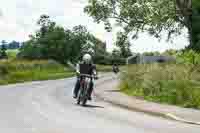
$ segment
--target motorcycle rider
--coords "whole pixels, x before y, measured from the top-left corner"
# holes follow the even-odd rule
[[[117,64],[115,62],[113,65],[113,71],[114,73],[118,73],[119,72],[119,68]]]
[[[73,98],[77,98],[78,93],[80,88],[80,82],[82,78],[79,76],[82,72],[80,71],[84,71],[84,74],[93,75],[94,75],[97,80],[97,74],[96,67],[92,62],[92,58],[90,54],[85,54],[82,59],[82,61],[77,64],[76,67],[77,79],[73,93],[74,93],[73,96]],[[88,100],[92,100],[91,96],[92,94],[94,83],[92,82],[94,82],[92,78],[91,81],[89,91],[89,96]]]

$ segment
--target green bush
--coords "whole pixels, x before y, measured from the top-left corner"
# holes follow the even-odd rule
[[[0,64],[0,78],[8,74],[9,72],[8,71],[8,67],[7,69],[6,65],[4,65]]]
[[[181,63],[188,64],[200,64],[200,54],[192,50],[187,50],[189,51],[184,51],[177,53],[176,57],[177,55],[177,62],[181,64]]]
[[[180,64],[150,64],[146,65],[142,64],[144,65],[132,65],[127,68],[127,73],[122,74],[121,90],[126,93],[130,95],[139,96],[141,96],[146,99],[152,101],[177,105],[185,107],[189,107],[196,108],[200,109],[200,65]]]

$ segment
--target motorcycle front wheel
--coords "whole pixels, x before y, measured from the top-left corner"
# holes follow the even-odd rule
[[[86,106],[87,100],[87,98],[85,98],[82,102],[81,106],[82,104],[82,106]]]
[[[83,89],[80,88],[78,93],[77,102],[78,106],[80,104],[82,97],[83,90],[82,92]]]

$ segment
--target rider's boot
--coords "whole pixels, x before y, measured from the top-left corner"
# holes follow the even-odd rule
[[[77,80],[76,84],[74,89],[73,98],[77,98],[78,93],[80,86],[80,80]]]
[[[88,100],[90,100],[91,102],[92,99],[90,95],[88,98]]]
[[[93,89],[93,83],[91,83],[89,91],[89,95],[88,100],[92,100],[92,96],[91,98]]]
[[[75,94],[73,94],[73,98],[76,99],[77,97],[77,95]]]

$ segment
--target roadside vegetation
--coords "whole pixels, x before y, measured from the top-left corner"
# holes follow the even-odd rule
[[[8,44],[4,39],[2,42],[0,53],[0,85],[29,81],[41,80],[56,79],[69,77],[74,75],[74,70],[67,65],[69,61],[70,62],[75,65],[81,58],[85,53],[89,53],[93,56],[94,62],[97,66],[98,71],[103,72],[108,72],[113,70],[111,66],[114,61],[116,61],[120,64],[124,64],[125,60],[123,56],[119,50],[117,52],[116,50],[111,53],[106,51],[106,44],[100,40],[90,33],[85,26],[80,25],[76,26],[71,29],[67,29],[61,26],[56,24],[56,22],[52,21],[50,17],[46,15],[41,15],[37,22],[39,29],[34,33],[30,37],[28,41],[21,43],[24,45],[20,45],[14,41]]]
[[[4,85],[8,84],[19,83],[28,81],[32,81],[47,80],[65,78],[70,77],[75,75],[74,70],[68,66],[55,61],[55,60],[48,59],[50,60],[44,60],[34,59],[35,60],[19,59],[16,57],[19,52],[18,48],[13,50],[6,50],[7,55],[7,59],[0,60],[0,85]],[[111,72],[112,70],[112,66],[110,65],[97,65],[97,70],[100,72]]]
[[[52,79],[57,79],[70,77],[75,75],[75,71],[70,67],[68,65],[59,63],[52,59],[41,59],[43,60],[36,59],[32,59],[32,60],[24,58],[18,58],[17,55],[20,51],[19,49],[14,49],[10,50],[6,50],[7,56],[8,58],[0,60],[0,85],[4,85],[13,83],[17,83],[29,81],[47,80]],[[97,71],[100,72],[111,72],[112,70],[111,59],[107,59],[105,60],[104,60],[103,64],[97,64]],[[97,59],[95,60],[100,62],[103,60],[101,59]]]
[[[176,105],[189,108],[193,108],[200,109],[200,54],[195,53],[195,52],[191,50],[189,51],[181,52],[177,52],[176,55],[177,59],[177,63],[175,64],[170,63],[166,64],[157,64],[159,63],[151,64],[145,64],[131,65],[126,68],[127,72],[122,75],[122,81],[120,85],[121,91],[131,96],[135,96],[141,98],[151,101]]]
[[[193,0],[192,3],[195,7],[191,9],[191,2],[185,3],[181,0],[177,0],[176,3],[172,0],[152,1],[128,1],[124,0],[120,1],[106,0],[108,1],[96,0],[90,0],[84,9],[84,12],[94,19],[95,22],[105,24],[105,29],[109,32],[111,31],[114,25],[123,28],[117,34],[115,45],[118,49],[114,49],[112,53],[106,52],[106,43],[97,38],[89,32],[85,26],[80,25],[76,26],[71,29],[67,29],[53,21],[48,15],[41,15],[37,23],[39,29],[34,33],[29,38],[18,51],[6,51],[5,42],[4,42],[0,51],[0,59],[7,59],[0,61],[0,85],[5,84],[29,81],[40,80],[63,78],[74,75],[73,70],[69,69],[66,65],[68,61],[75,64],[85,52],[89,53],[94,57],[94,61],[99,71],[108,72],[112,70],[111,64],[116,63],[121,65],[125,64],[125,59],[132,54],[130,48],[131,47],[130,38],[137,39],[142,31],[146,31],[156,38],[161,39],[163,31],[168,33],[167,41],[176,36],[180,35],[184,28],[188,29],[189,46],[183,51],[166,52],[165,54],[177,57],[177,64],[154,64],[132,65],[122,69],[127,71],[122,75],[121,90],[127,94],[133,96],[138,96],[148,100],[158,102],[200,109],[200,55],[198,52],[200,51],[199,42],[199,22],[198,15],[200,11],[198,0]],[[112,25],[114,19],[116,23]],[[157,55],[159,53],[153,53],[153,55]],[[178,10],[180,13],[176,14]]]
[[[70,69],[67,67],[52,60],[36,60],[32,61],[24,60],[3,60],[5,61],[0,61],[0,85],[4,85],[6,84],[23,82],[28,81],[46,80],[49,79],[56,79],[69,77],[74,75],[74,72]]]
[[[23,59],[52,59],[57,61],[61,63],[61,64],[65,64],[69,61],[73,63],[75,63],[80,60],[82,56],[86,53],[88,53],[92,55],[95,64],[110,65],[115,61],[115,60],[119,62],[120,64],[125,63],[126,54],[122,54],[126,49],[122,52],[118,50],[119,51],[114,51],[111,53],[107,52],[106,45],[106,43],[97,38],[92,34],[88,31],[86,27],[82,25],[75,26],[71,29],[69,29],[65,28],[60,25],[56,24],[48,15],[41,15],[37,22],[38,26],[40,27],[38,31],[31,35],[29,40],[23,43],[25,44],[20,48],[20,50],[18,54],[18,58]]]
[[[102,72],[112,72],[112,66],[110,65],[96,65],[97,69],[97,71]]]
[[[183,29],[187,29],[188,33],[188,41],[189,45],[182,51],[167,51],[161,54],[156,52],[152,53],[143,53],[147,55],[167,55],[173,56],[177,59],[177,63],[161,64],[151,64],[131,65],[126,68],[126,73],[122,74],[121,90],[129,95],[138,96],[151,101],[172,104],[187,107],[197,108],[200,109],[200,77],[199,79],[200,71],[200,49],[199,24],[200,4],[199,0],[186,0],[188,1],[180,0],[173,0],[151,1],[139,1],[141,0],[129,1],[125,0],[119,1],[108,0],[104,1],[100,0],[90,0],[84,10],[87,14],[93,18],[96,23],[104,23],[106,31],[111,31],[114,25],[112,24],[114,20],[118,26],[123,29],[117,35],[117,40],[116,45],[119,46],[121,51],[126,50],[122,53],[128,54],[130,45],[129,38],[136,39],[140,37],[140,33],[146,31],[151,35],[159,39],[163,38],[162,32],[168,33],[166,40],[173,40],[174,36],[178,36],[182,33]]]
[[[7,55],[9,59],[16,59],[17,54],[19,53],[19,49],[10,49],[12,50],[8,49],[10,50],[6,50]]]

